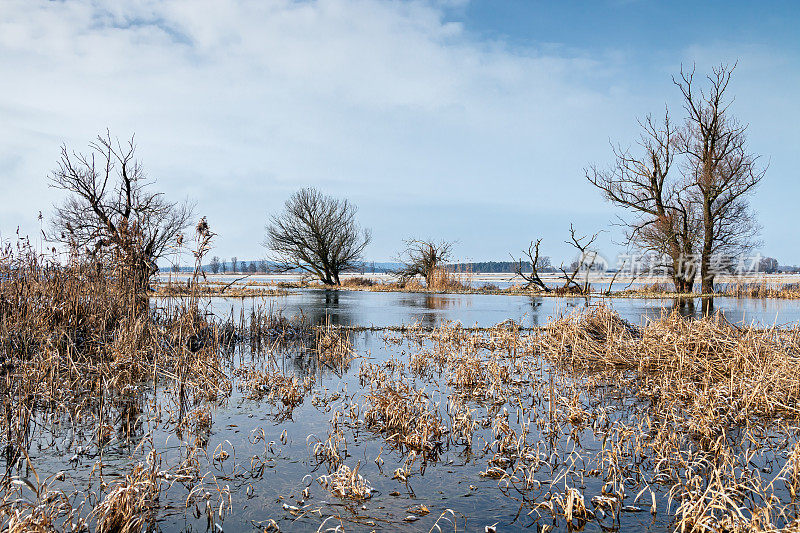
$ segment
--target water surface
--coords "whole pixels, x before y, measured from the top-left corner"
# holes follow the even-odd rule
[[[544,326],[550,320],[589,306],[604,305],[612,307],[624,319],[636,324],[655,318],[675,308],[685,316],[702,317],[703,306],[700,298],[686,299],[679,302],[670,298],[646,298],[552,297],[512,295],[411,293],[313,289],[290,290],[286,295],[239,299],[211,298],[214,313],[222,315],[254,306],[266,306],[280,311],[286,316],[305,316],[316,324],[328,320],[333,324],[370,327],[386,327],[419,325],[433,327],[452,321],[460,322],[463,326],[489,327],[507,320],[512,320],[526,327]],[[775,325],[784,326],[800,323],[800,301],[775,299],[743,299],[719,297],[713,300],[713,309],[724,314],[729,321],[739,324],[753,324],[764,327]]]

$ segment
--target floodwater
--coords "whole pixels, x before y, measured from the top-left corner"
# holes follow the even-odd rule
[[[317,480],[328,471],[312,454],[313,443],[327,438],[334,412],[350,413],[365,402],[366,385],[358,379],[362,363],[384,363],[392,358],[408,363],[408,355],[431,347],[385,341],[385,331],[351,332],[356,358],[344,368],[321,367],[307,352],[284,350],[265,355],[240,346],[226,356],[226,366],[233,383],[232,396],[210,406],[213,424],[199,439],[198,468],[206,474],[199,488],[176,481],[163,483],[155,529],[166,532],[193,531],[264,531],[273,519],[283,531],[316,531],[341,526],[344,531],[430,531],[437,523],[442,531],[454,531],[452,520],[457,521],[457,531],[480,531],[495,524],[498,531],[536,530],[555,521],[546,511],[532,513],[513,490],[501,490],[496,479],[481,476],[493,454],[481,445],[494,439],[491,425],[479,425],[472,446],[445,444],[436,458],[413,463],[406,483],[392,476],[407,458],[380,434],[367,429],[357,415],[343,426],[348,449],[344,464],[359,471],[374,489],[372,497],[362,502],[334,498]],[[672,300],[562,298],[466,294],[389,293],[358,291],[296,290],[282,296],[239,299],[211,298],[209,308],[219,319],[258,307],[320,323],[370,327],[419,326],[432,327],[454,321],[466,326],[488,327],[510,319],[527,327],[544,325],[552,318],[589,306],[607,304],[627,320],[637,324],[674,307]],[[101,449],[93,439],[95,420],[68,413],[41,415],[32,429],[30,457],[40,479],[65,471],[65,480],[52,483],[79,498],[100,491],[100,483],[112,483],[130,472],[131,465],[143,459],[151,447],[160,453],[160,468],[177,474],[176,465],[184,461],[191,438],[178,430],[169,413],[175,411],[174,396],[145,384],[122,400],[136,402],[143,409],[142,423],[130,441],[119,433]],[[293,409],[263,400],[248,400],[232,370],[243,365],[264,367],[270,360],[286,374],[313,382],[302,403]],[[715,299],[714,307],[732,321],[765,325],[797,323],[800,318],[798,301]],[[553,458],[574,456],[576,441],[583,457],[592,457],[603,449],[603,436],[587,429],[549,441],[534,429],[528,440],[541,441],[550,466],[540,474],[544,485],[566,466]],[[672,517],[667,513],[666,487],[656,487],[659,513],[622,512],[618,523],[589,522],[583,531],[672,531]],[[439,379],[413,378],[414,386],[424,390],[445,421],[451,388]],[[635,421],[644,407],[621,396],[607,399],[610,412],[619,420]],[[508,408],[512,427],[515,405],[471,403],[477,420],[489,420]],[[603,479],[587,477],[574,483],[588,499],[603,492]],[[683,314],[700,316],[700,300],[681,306]],[[561,519],[553,531],[573,530]],[[21,459],[11,472],[27,473]],[[409,511],[423,504],[430,512]]]
[[[685,316],[701,317],[703,313],[703,301],[699,298],[681,300],[652,298],[548,297],[508,295],[414,293],[309,289],[289,291],[286,295],[257,298],[231,299],[211,298],[214,313],[219,315],[259,306],[270,307],[288,317],[303,315],[313,323],[328,321],[337,325],[372,327],[420,326],[433,327],[450,322],[459,322],[466,327],[490,327],[506,320],[512,320],[525,327],[544,326],[552,319],[589,306],[606,305],[618,312],[621,318],[638,325],[645,320],[657,318],[675,308]],[[729,321],[739,324],[754,324],[762,327],[791,325],[800,323],[800,300],[744,299],[718,297],[713,299],[713,310],[722,313]]]
[[[394,478],[393,473],[407,458],[381,435],[356,422],[346,425],[347,457],[344,463],[352,468],[360,464],[359,472],[373,487],[372,498],[359,502],[334,498],[317,480],[328,471],[312,454],[313,443],[327,438],[333,411],[348,413],[353,405],[364,405],[364,392],[358,376],[361,363],[383,363],[393,356],[403,361],[413,346],[386,344],[382,332],[361,332],[352,337],[358,357],[342,372],[318,366],[303,353],[281,353],[276,361],[286,375],[313,379],[314,385],[301,405],[293,409],[247,398],[235,385],[230,399],[211,407],[213,426],[201,435],[203,443],[198,454],[200,472],[208,471],[195,494],[181,482],[163,483],[155,530],[166,532],[194,531],[261,532],[273,519],[283,531],[316,531],[324,521],[323,530],[341,525],[344,531],[429,531],[437,521],[443,531],[483,531],[486,526],[496,525],[498,531],[537,530],[537,524],[554,524],[548,512],[529,514],[531,509],[498,488],[498,480],[481,476],[493,454],[481,449],[482,442],[493,442],[491,425],[477,428],[473,446],[445,444],[435,459],[416,461],[409,469],[407,483]],[[112,485],[129,473],[132,465],[143,460],[150,448],[160,452],[159,468],[177,475],[190,447],[180,442],[192,442],[194,435],[178,431],[167,413],[177,409],[166,394],[143,389],[134,400],[144,406],[144,422],[129,441],[118,434],[100,450],[92,439],[94,422],[75,420],[68,414],[41,417],[36,422],[29,456],[41,480],[65,471],[65,481],[52,483],[51,488],[73,492],[77,502],[88,494],[98,494],[102,482]],[[544,482],[557,476],[558,469],[568,469],[567,461],[552,465],[555,457],[570,457],[576,436],[581,443],[581,453],[589,457],[602,452],[602,437],[587,429],[551,440],[534,430],[527,439],[542,442],[542,455],[552,457],[541,473]],[[647,512],[622,512],[617,527],[632,531],[670,531],[665,490],[657,491],[662,512],[654,517]],[[446,422],[448,397],[452,391],[436,380],[414,379],[413,386],[423,389]],[[231,368],[244,364],[265,365],[267,356],[244,349],[231,355]],[[587,477],[578,487],[589,497],[602,494],[603,479]],[[477,419],[490,420],[506,406],[475,404]],[[610,401],[618,415],[635,419],[636,410],[621,399]],[[583,531],[604,531],[602,522],[591,522]],[[430,512],[425,514],[413,510],[423,504]],[[568,531],[563,521],[554,531]],[[519,431],[520,427],[511,416],[510,425]],[[206,507],[211,508],[212,520],[207,519]]]

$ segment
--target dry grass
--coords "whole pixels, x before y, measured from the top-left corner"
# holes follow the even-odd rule
[[[320,362],[334,369],[341,370],[345,369],[350,362],[355,356],[355,352],[347,330],[335,326],[327,319],[324,325],[316,329],[314,352],[315,352]]]
[[[622,290],[616,294],[620,296],[639,297],[662,297],[666,295],[672,295],[676,293],[673,285],[667,282],[654,282],[649,284],[645,283],[635,288]]]
[[[303,403],[306,394],[311,388],[312,382],[307,378],[300,379],[296,376],[286,376],[279,370],[262,369],[251,367],[240,367],[235,370],[235,375],[241,378],[240,388],[247,393],[247,398],[258,401],[266,398],[270,402],[274,403],[279,401],[289,412],[295,407]]]
[[[97,521],[96,532],[101,533],[137,533],[141,531],[153,520],[158,507],[158,501],[160,493],[160,480],[155,453],[151,452],[147,464],[140,463],[134,466],[130,474],[126,475],[125,479],[114,485],[106,496],[92,511],[92,516]]]
[[[631,326],[605,307],[599,307],[581,315],[573,315],[552,323],[538,339],[537,347],[555,363],[585,370],[635,369],[642,380],[642,394],[657,393],[659,397],[678,400],[692,398],[711,399],[717,394],[734,404],[725,410],[731,413],[738,411],[742,415],[799,417],[800,411],[795,405],[800,397],[800,331],[796,329],[761,329],[731,325],[720,315],[694,320],[687,320],[673,312],[640,328]]]
[[[328,475],[324,475],[318,478],[318,482],[335,496],[345,499],[360,500],[365,500],[371,498],[373,490],[368,481],[358,474],[360,467],[359,462],[353,470],[345,465],[341,465],[334,473]]]
[[[165,393],[159,408],[172,409],[166,416],[179,430],[188,427],[194,434],[210,427],[210,412],[201,406],[185,417],[183,412],[193,404],[223,399],[231,393],[231,384],[225,372],[219,327],[198,305],[196,292],[189,299],[162,302],[154,307],[113,257],[87,263],[74,257],[66,266],[53,262],[21,243],[15,248],[8,246],[0,252],[0,402],[3,420],[0,444],[10,465],[16,464],[38,438],[30,429],[44,425],[54,438],[73,432],[69,443],[77,453],[97,456],[96,470],[102,485],[103,449],[113,444],[135,445],[143,435],[141,427],[161,419],[161,411],[148,411],[143,392],[159,385]],[[94,495],[78,492],[68,497],[62,492],[41,488],[36,482],[35,500],[13,499],[12,487],[5,485],[0,492],[0,527],[15,531],[72,528],[80,530],[87,513],[82,511]],[[97,531],[139,531],[158,507],[159,481],[154,464],[137,465],[124,481],[114,485],[110,493],[88,513],[97,521]],[[69,416],[68,425],[58,420],[61,415]]]
[[[367,288],[375,286],[378,282],[372,279],[360,276],[356,276],[352,277],[344,278],[341,283],[341,286],[345,288]]]
[[[766,281],[758,282],[743,282],[731,284],[725,284],[717,288],[717,295],[739,298],[754,298],[763,299],[767,298],[786,299],[796,299],[800,298],[800,284],[794,283],[770,283]]]
[[[371,384],[366,400],[365,423],[397,442],[418,431],[410,420],[420,419],[420,391],[404,379],[405,372],[447,388],[440,391],[447,401],[449,443],[470,446],[477,441],[488,460],[482,476],[497,480],[500,490],[523,503],[534,517],[550,517],[578,530],[593,520],[605,528],[617,529],[625,513],[659,513],[663,496],[674,502],[662,512],[674,514],[676,531],[793,531],[797,524],[791,496],[800,493],[800,462],[796,444],[786,456],[786,442],[797,442],[796,423],[800,418],[800,329],[736,327],[718,316],[690,321],[674,313],[635,328],[606,307],[598,307],[557,320],[539,330],[523,333],[511,323],[479,331],[448,325],[429,331],[402,331],[410,347],[407,363],[391,359],[380,366],[362,363],[362,380]],[[595,495],[585,494],[581,479],[602,478],[603,490]],[[589,430],[602,445],[596,453],[581,447]],[[408,482],[410,453],[403,466],[395,471],[395,477]],[[491,427],[491,439],[483,436],[480,428]],[[400,342],[394,337],[385,339],[389,346]]]
[[[74,508],[68,495],[53,486],[65,479],[65,474],[60,472],[44,480],[40,478],[26,451],[22,450],[31,476],[11,476],[6,487],[7,492],[0,501],[0,524],[6,533],[23,533],[28,532],[41,533],[71,529],[75,531],[88,530],[88,521],[79,508]],[[18,498],[10,499],[15,487]]]
[[[5,391],[7,400],[34,405],[48,402],[81,404],[86,395],[105,389],[109,392],[124,392],[137,383],[153,377],[153,366],[157,365],[161,377],[170,376],[186,391],[225,394],[230,386],[220,369],[217,345],[217,331],[197,308],[186,304],[170,306],[160,310],[159,316],[124,283],[122,273],[104,270],[98,266],[77,263],[66,268],[49,264],[30,252],[10,253],[0,258],[0,335],[4,359],[11,362],[9,378],[10,389]]]
[[[467,291],[471,290],[470,283],[461,281],[461,277],[455,273],[444,268],[436,268],[431,274],[430,278],[431,280],[428,289],[434,291],[444,292],[451,291]]]
[[[338,426],[338,420],[334,419],[333,423],[334,427],[325,441],[320,440],[313,435],[309,435],[308,441],[315,439],[312,452],[319,462],[327,464],[329,469],[335,468],[341,465],[347,455],[347,443],[343,432]]]
[[[438,412],[437,406],[431,404],[430,400],[424,391],[418,390],[402,379],[393,379],[382,370],[370,369],[365,373],[362,365],[362,380],[368,380],[371,388],[366,396],[364,420],[368,427],[385,435],[388,441],[421,453],[423,457],[436,456],[446,429]]]
[[[778,482],[794,493],[797,485],[795,452],[787,459],[779,476],[767,477],[750,463],[755,455],[773,454],[763,426],[774,426],[770,431],[793,431],[783,421],[800,419],[800,330],[743,328],[726,323],[721,316],[688,321],[673,312],[636,329],[603,307],[552,322],[544,331],[534,335],[531,349],[541,352],[554,365],[580,375],[614,374],[621,383],[629,383],[636,396],[651,405],[646,418],[633,427],[620,424],[607,442],[617,442],[604,453],[602,461],[618,481],[625,476],[625,469],[617,466],[625,448],[636,456],[647,457],[655,466],[655,477],[672,483],[670,498],[675,501],[678,531],[767,531],[792,522],[790,506],[778,496]],[[622,501],[625,492],[623,485],[615,481],[617,500]],[[743,431],[741,440],[729,436]]]
[[[154,283],[151,296],[158,297],[188,297],[193,296],[239,298],[253,297],[280,296],[288,294],[284,288],[252,283],[248,284],[231,284],[222,282],[206,281],[195,283],[190,279],[184,283],[175,281],[171,282],[165,281]]]

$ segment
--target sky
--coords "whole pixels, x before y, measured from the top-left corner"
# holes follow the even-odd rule
[[[770,168],[752,200],[763,228],[761,252],[788,264],[800,264],[796,230],[790,220],[800,194],[797,88],[800,84],[800,2],[598,0],[594,2],[500,0],[346,0],[72,1],[0,0],[0,241],[14,242],[17,229],[38,243],[40,211],[47,218],[64,193],[48,186],[48,175],[56,166],[61,144],[80,152],[106,128],[123,141],[135,133],[138,159],[168,199],[190,199],[217,234],[213,255],[254,259],[264,257],[264,225],[294,191],[307,185],[357,204],[361,224],[372,229],[373,240],[366,252],[367,260],[392,261],[408,237],[454,240],[456,260],[506,260],[537,238],[556,263],[573,255],[566,243],[571,222],[579,234],[599,233],[599,251],[613,263],[623,247],[615,209],[585,180],[585,167],[612,163],[611,142],[632,145],[639,134],[637,119],[651,113],[681,115],[679,94],[671,80],[684,64],[703,74],[719,63],[738,63],[730,90],[735,97],[731,111],[749,127],[750,148]]]

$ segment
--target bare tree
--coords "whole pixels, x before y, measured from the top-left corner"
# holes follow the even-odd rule
[[[220,260],[218,256],[213,256],[210,262],[210,264],[211,272],[215,274],[219,272],[221,264],[220,265]]]
[[[56,207],[50,226],[50,238],[65,243],[75,251],[96,259],[109,251],[129,269],[129,273],[139,291],[146,288],[148,280],[158,269],[156,261],[190,223],[192,208],[187,202],[173,203],[164,199],[163,194],[152,190],[153,181],[147,178],[141,165],[135,158],[135,148],[133,136],[125,145],[111,138],[109,131],[90,144],[88,154],[72,152],[63,145],[57,169],[50,176],[51,185],[68,193],[66,200]]]
[[[764,257],[759,260],[757,267],[757,272],[768,273],[776,273],[779,269],[779,265],[778,261],[774,258],[770,257]]]
[[[236,273],[238,268],[238,258],[235,256],[231,258],[231,269],[232,273]]]
[[[558,267],[562,274],[561,278],[564,280],[564,285],[561,290],[567,292],[577,292],[583,294],[587,294],[590,292],[589,275],[599,256],[598,252],[593,247],[594,243],[599,235],[599,232],[590,236],[586,235],[581,237],[577,236],[573,225],[571,223],[570,228],[570,240],[564,242],[577,249],[579,253],[577,259],[567,268],[562,264]],[[587,273],[582,284],[576,281],[577,275],[582,272]]]
[[[685,181],[675,166],[675,161],[679,132],[666,112],[663,121],[659,123],[650,116],[639,122],[642,131],[638,141],[639,153],[635,154],[619,146],[612,146],[615,162],[609,169],[601,170],[594,166],[586,170],[586,177],[594,185],[601,190],[606,199],[632,213],[633,217],[623,222],[627,229],[626,235],[628,243],[641,250],[669,258],[668,264],[663,264],[671,276],[677,293],[690,293],[693,288],[696,270],[692,264],[696,244],[700,229],[700,220]]]
[[[272,258],[278,271],[302,270],[316,277],[325,285],[340,285],[339,275],[343,271],[356,265],[371,239],[370,231],[359,226],[356,220],[357,208],[347,200],[336,199],[311,188],[304,188],[292,195],[286,202],[282,213],[271,217],[266,227],[266,238],[263,244],[272,252]]]
[[[560,279],[564,281],[564,285],[555,291],[562,292],[588,294],[590,290],[589,279],[588,275],[598,261],[599,253],[592,247],[600,233],[578,237],[572,223],[570,229],[570,239],[566,243],[577,249],[578,257],[567,266],[562,263],[557,269],[561,272]],[[526,254],[529,260],[532,270],[530,274],[523,272],[523,259],[514,259],[518,263],[514,272],[528,282],[526,288],[536,287],[545,292],[551,291],[539,276],[539,271],[551,267],[550,257],[542,257],[539,252],[541,239],[532,241]],[[579,284],[578,275],[583,272],[587,273],[585,279]]]
[[[539,271],[550,266],[550,258],[546,256],[540,256],[540,249],[541,238],[533,242],[532,240],[526,253],[531,269],[531,273],[525,273],[523,267],[523,258],[515,259],[512,255],[512,259],[518,264],[515,268],[515,274],[519,276],[527,282],[526,288],[536,287],[545,292],[550,292],[551,290],[541,279],[539,275]]]
[[[629,151],[614,147],[615,163],[608,171],[592,167],[586,171],[587,179],[602,191],[607,199],[633,213],[635,218],[626,221],[629,242],[644,250],[669,257],[667,268],[678,292],[691,292],[696,274],[698,251],[703,293],[712,294],[715,274],[732,268],[735,260],[758,243],[756,238],[760,229],[747,199],[764,176],[766,169],[759,166],[759,157],[748,153],[745,127],[729,114],[729,103],[725,96],[734,68],[722,65],[713,69],[707,89],[698,89],[693,70],[689,72],[682,70],[678,79],[672,79],[681,92],[686,115],[683,128],[673,127],[667,112],[663,123],[656,124],[651,117],[640,123],[643,130],[639,141],[641,153],[633,155]]]
[[[409,239],[404,241],[405,248],[398,259],[402,266],[395,273],[404,283],[418,275],[425,278],[427,286],[431,288],[436,270],[451,259],[452,249],[454,242],[442,241],[437,242],[432,240]]]
[[[730,103],[725,94],[736,66],[719,65],[707,77],[708,85],[707,89],[698,89],[693,72],[681,69],[680,78],[673,81],[681,92],[686,113],[686,130],[681,140],[681,147],[687,158],[686,173],[690,188],[702,214],[702,226],[700,267],[703,294],[713,293],[715,275],[728,260],[754,247],[759,229],[747,200],[765,175],[766,167],[760,165],[758,156],[748,153],[746,127],[729,114]]]

